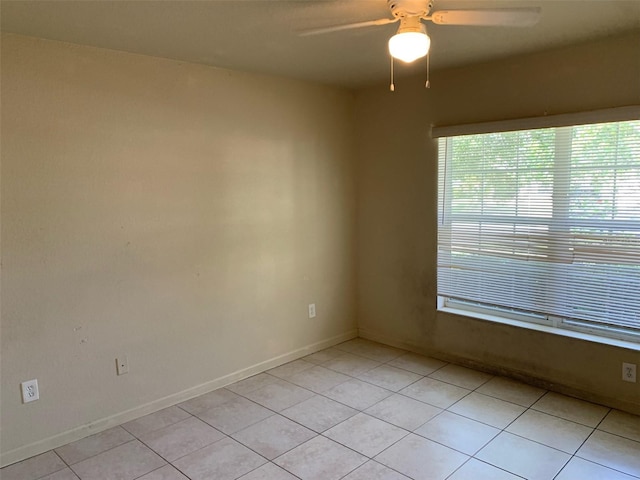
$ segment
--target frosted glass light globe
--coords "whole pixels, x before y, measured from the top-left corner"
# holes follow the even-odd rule
[[[402,33],[399,33],[390,38],[388,44],[390,54],[395,58],[405,62],[410,63],[418,59],[427,55],[430,45],[430,40],[429,36],[421,32],[406,32]]]

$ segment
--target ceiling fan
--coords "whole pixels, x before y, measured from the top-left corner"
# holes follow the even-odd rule
[[[427,81],[425,86],[429,89],[428,70],[428,55],[430,44],[430,40],[423,22],[428,21],[438,25],[465,26],[492,26],[527,27],[535,25],[541,17],[541,8],[537,7],[497,9],[449,10],[434,10],[434,0],[387,0],[387,5],[393,17],[314,29],[301,32],[302,36],[322,34],[351,29],[383,25],[400,22],[397,33],[390,38],[388,46],[391,59],[391,90],[394,91],[393,74],[393,60],[398,59],[406,63],[410,63],[420,58],[427,56]]]

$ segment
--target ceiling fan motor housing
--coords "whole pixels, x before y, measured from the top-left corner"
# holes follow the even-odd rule
[[[395,18],[414,17],[423,17],[428,15],[434,5],[431,0],[387,0],[388,7]]]

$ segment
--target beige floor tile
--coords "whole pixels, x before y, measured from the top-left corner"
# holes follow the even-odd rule
[[[580,400],[553,392],[548,392],[535,403],[531,408],[572,421],[591,427],[596,427],[609,411],[607,407]]]
[[[406,351],[364,339],[359,338],[337,345],[336,348],[380,362],[387,362],[404,354]]]
[[[133,480],[166,464],[164,460],[150,449],[137,440],[129,442],[70,466],[81,480]]]
[[[358,378],[367,382],[392,391],[396,392],[421,379],[422,376],[409,371],[386,365],[381,365],[381,366],[359,375]]]
[[[447,411],[445,411],[429,421],[415,431],[415,433],[466,454],[473,455],[476,453],[497,435],[501,432],[499,429],[490,426]]]
[[[279,415],[274,415],[234,434],[233,438],[259,454],[270,460],[309,440],[318,434],[290,420]]]
[[[164,458],[170,462],[224,438],[225,435],[197,418],[192,417],[185,420],[161,429],[140,436],[140,440]]]
[[[189,418],[191,415],[177,406],[172,406],[156,412],[126,423],[122,425],[123,428],[133,435],[137,437],[143,434],[166,427],[167,426]]]
[[[310,362],[317,364],[323,364],[323,363],[339,356],[343,355],[345,352],[334,347],[330,347],[330,348],[322,350],[313,354],[303,357],[304,360]]]
[[[470,393],[472,391],[459,387],[427,377],[426,377],[407,387],[401,390],[400,393],[421,401],[425,402],[440,408],[447,408],[449,407]]]
[[[240,395],[243,395],[257,389],[274,382],[278,380],[278,378],[273,376],[266,373],[262,373],[252,376],[240,381],[227,386],[225,387],[229,390]]]
[[[506,432],[502,432],[479,452],[475,457],[480,460],[484,461],[509,472],[526,478],[530,480],[551,480],[572,457],[568,454]]]
[[[240,397],[200,413],[197,417],[205,422],[226,434],[231,434],[241,430],[274,414],[275,413],[245,398]]]
[[[640,442],[640,416],[634,415],[616,410],[611,410],[598,427],[598,429],[636,441]]]
[[[90,436],[56,449],[56,453],[69,465],[74,464],[134,439],[134,437],[125,430],[118,426]]]
[[[66,467],[65,463],[53,451],[49,451],[3,468],[0,472],[0,478],[3,480],[35,480],[45,475],[60,471]]]
[[[312,368],[299,373],[289,378],[289,381],[297,385],[317,393],[321,393],[350,379],[350,377],[318,365]]]
[[[298,423],[319,433],[321,433],[358,413],[358,411],[352,408],[320,395],[315,396],[281,412],[282,415],[293,420]]]
[[[636,480],[637,478],[625,474],[588,461],[574,456],[570,461],[554,480]]]
[[[420,375],[428,375],[448,364],[447,363],[433,358],[420,355],[413,353],[407,353],[388,362],[389,365],[416,373]]]
[[[448,480],[522,480],[522,477],[517,476],[493,466],[473,458],[472,458],[456,471]]]
[[[542,389],[522,383],[503,377],[494,377],[486,383],[479,387],[476,392],[491,396],[523,406],[529,407],[539,399],[547,391]]]
[[[347,448],[325,437],[318,436],[273,460],[276,464],[303,480],[338,480],[367,461],[366,457]]]
[[[394,394],[378,403],[366,410],[366,413],[382,420],[410,431],[414,430],[438,414],[443,410],[439,408],[400,394]]]
[[[161,468],[142,476],[137,480],[190,480],[186,477],[171,465],[167,465]]]
[[[449,411],[498,428],[503,429],[525,411],[524,407],[517,405],[492,397],[473,392],[447,409]]]
[[[583,458],[621,472],[638,477],[640,477],[640,442],[638,442],[604,432],[596,430],[587,440],[583,446],[577,451],[576,456]]]
[[[489,374],[452,364],[449,364],[434,372],[429,375],[432,378],[461,387],[472,390],[480,386],[490,380],[493,376]]]
[[[266,463],[265,459],[234,440],[230,438],[226,438],[173,462],[173,464],[191,480],[234,480]]]
[[[65,469],[40,478],[39,480],[79,480],[77,476],[69,468],[65,468]],[[0,475],[0,478],[5,478]]]
[[[357,379],[351,379],[324,392],[324,395],[353,408],[359,410],[364,410],[387,397],[393,394],[393,392]]]
[[[281,380],[270,384],[248,393],[244,395],[251,400],[265,407],[278,412],[294,405],[314,396],[315,394],[309,390],[285,381]]]
[[[179,407],[193,415],[195,415],[209,409],[223,404],[230,400],[237,398],[239,395],[225,388],[221,388],[186,401],[178,405]]]
[[[347,375],[354,376],[364,373],[380,365],[381,363],[367,358],[345,352],[343,355],[323,363],[322,366]]]
[[[442,480],[446,478],[465,462],[469,457],[425,438],[413,434],[409,434],[376,457],[375,460],[415,480]]]
[[[303,359],[299,359],[279,366],[269,370],[265,373],[284,379],[310,368],[316,364],[307,361]]]
[[[272,463],[268,463],[239,478],[238,480],[298,480],[297,478],[278,466]]]
[[[512,433],[560,450],[573,455],[591,433],[593,429],[589,427],[557,417],[533,410],[528,410],[513,422],[506,430]]]
[[[363,413],[359,413],[325,432],[325,436],[360,453],[369,457],[373,457],[409,433],[402,429]]]
[[[381,464],[371,460],[355,470],[344,478],[343,480],[410,480],[409,478]]]
[[[502,377],[497,377],[363,339],[354,339],[181,403],[0,470],[2,480],[285,480],[512,480],[525,478],[531,480],[640,480],[640,417],[541,389]]]

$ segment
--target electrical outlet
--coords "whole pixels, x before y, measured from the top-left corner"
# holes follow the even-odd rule
[[[128,357],[126,355],[120,357],[116,359],[117,375],[123,375],[128,373],[129,371]]]
[[[39,390],[38,386],[37,379],[27,381],[21,383],[22,399],[23,403],[28,403],[39,399]]]
[[[622,380],[627,382],[636,383],[636,364],[626,363],[622,363]]]
[[[316,308],[315,303],[313,303],[308,305],[308,317],[311,318],[315,318],[316,316]]]

